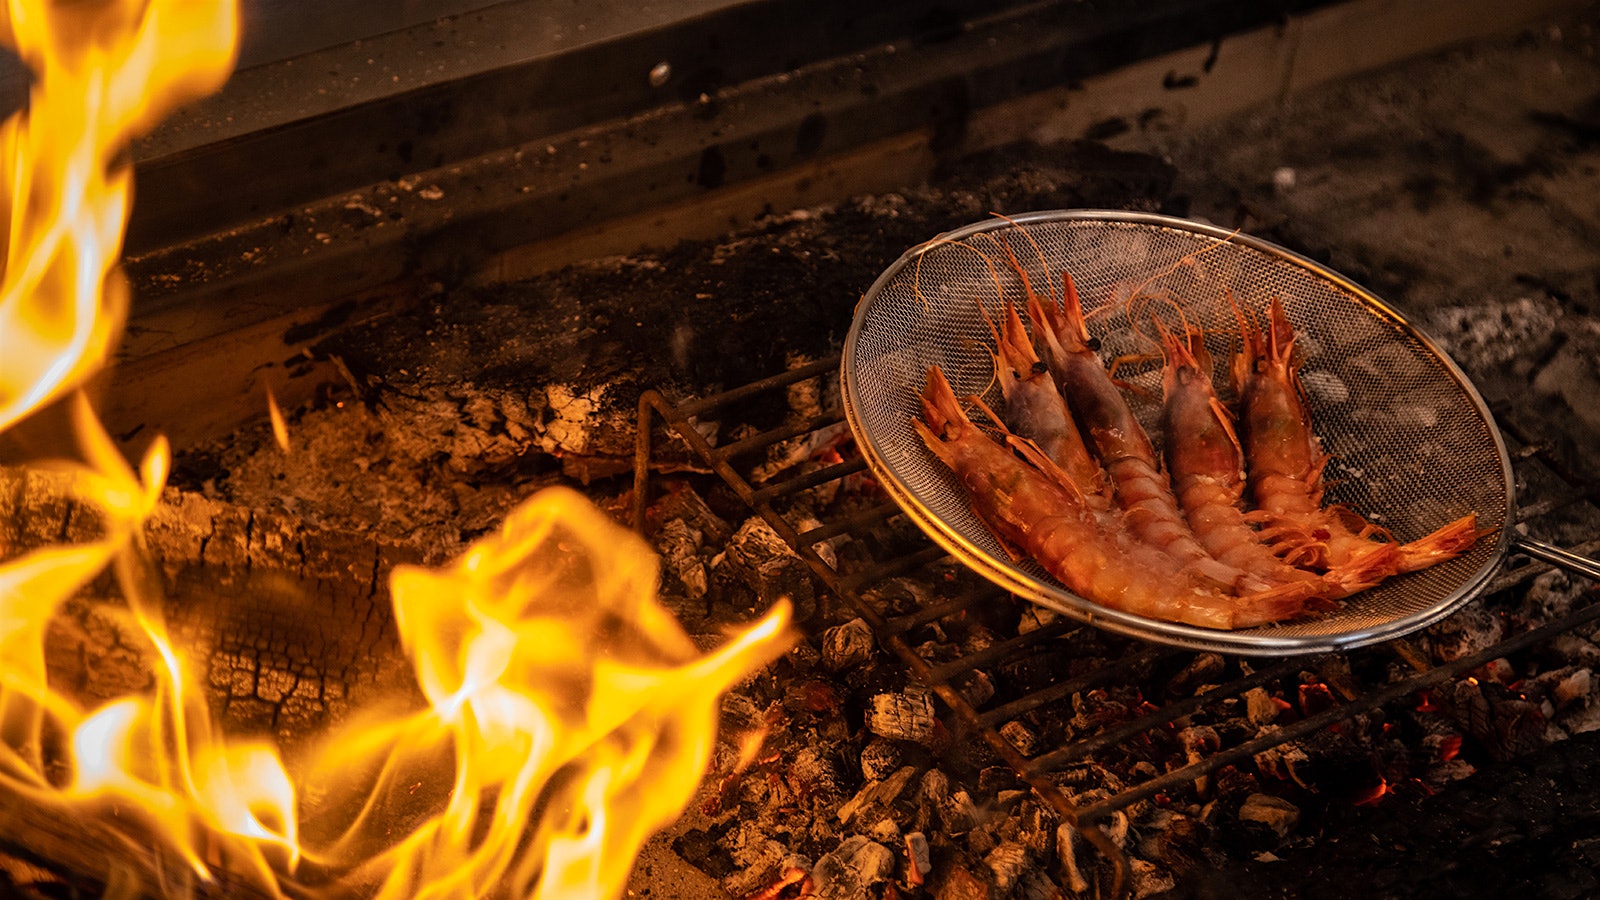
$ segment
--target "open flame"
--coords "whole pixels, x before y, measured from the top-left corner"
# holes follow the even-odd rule
[[[721,692],[782,650],[788,611],[781,606],[719,650],[703,656],[654,596],[657,561],[647,546],[569,490],[546,491],[512,512],[503,527],[446,568],[399,568],[391,585],[398,626],[427,704],[419,710],[359,715],[298,773],[300,785],[316,784],[318,822],[339,822],[313,842],[303,837],[305,794],[269,742],[230,740],[210,717],[203,689],[165,632],[159,576],[143,552],[143,526],[158,505],[171,459],[165,441],[155,440],[136,471],[118,452],[78,387],[102,367],[122,327],[128,293],[117,266],[130,200],[129,141],[174,106],[219,87],[231,69],[237,37],[237,9],[227,0],[9,0],[7,37],[34,77],[28,108],[0,126],[1,200],[9,220],[0,279],[0,432],[52,401],[69,402],[82,459],[52,465],[71,473],[74,495],[101,513],[99,539],[17,553],[0,546],[0,792],[154,835],[188,874],[111,871],[107,889],[176,891],[226,875],[277,896],[308,860],[364,891],[395,898],[500,894],[546,898],[617,896],[641,843],[688,804],[708,761]],[[88,709],[52,683],[44,655],[44,634],[63,603],[109,568],[157,666],[151,690]],[[423,788],[424,812],[398,821],[379,811]]]

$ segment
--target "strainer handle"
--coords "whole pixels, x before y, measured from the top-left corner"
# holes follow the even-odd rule
[[[1600,562],[1553,545],[1527,538],[1512,538],[1511,544],[1514,548],[1527,555],[1556,566],[1572,573],[1582,575],[1592,580],[1600,581]]]

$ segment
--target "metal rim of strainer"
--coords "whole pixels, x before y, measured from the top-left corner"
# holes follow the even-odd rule
[[[1376,296],[1335,271],[1269,241],[1195,221],[1149,213],[1109,210],[1050,210],[984,220],[943,234],[908,250],[880,275],[858,303],[840,364],[844,415],[868,466],[885,491],[913,523],[960,562],[1013,594],[1091,625],[1136,638],[1185,648],[1259,656],[1314,654],[1352,648],[1392,639],[1433,624],[1473,600],[1488,584],[1508,552],[1514,515],[1514,478],[1509,455],[1488,406],[1459,367],[1427,336]],[[905,447],[922,380],[907,373],[925,368],[934,349],[920,345],[916,327],[886,336],[891,346],[903,335],[906,342],[891,351],[874,349],[885,341],[884,329],[902,330],[899,322],[886,322],[884,313],[903,314],[911,303],[920,304],[912,318],[958,313],[940,301],[937,268],[922,264],[932,251],[982,235],[1051,226],[1093,230],[1118,228],[1130,234],[1148,231],[1154,240],[1202,240],[1210,253],[1260,254],[1256,263],[1287,274],[1281,280],[1316,279],[1322,288],[1346,297],[1437,368],[1437,375],[1480,420],[1467,424],[1481,427],[1479,468],[1498,477],[1478,486],[1503,509],[1479,509],[1479,528],[1498,529],[1451,565],[1451,573],[1428,576],[1429,570],[1397,577],[1378,588],[1346,599],[1338,612],[1322,617],[1235,631],[1215,630],[1148,618],[1106,607],[1071,593],[1034,563],[1007,559],[992,536],[970,511],[963,516],[954,498],[961,490],[945,470],[945,484],[920,485],[906,471],[933,459],[919,440]],[[867,395],[887,374],[892,376],[888,404]],[[1409,598],[1409,585],[1426,575],[1433,596]],[[919,287],[913,301],[895,293],[909,273]],[[971,326],[975,341],[988,336],[974,306]],[[1042,260],[1051,247],[1038,247],[1039,234],[1029,230],[1028,239]],[[907,413],[904,430],[895,425],[900,413]],[[1258,284],[1257,293],[1273,285]]]

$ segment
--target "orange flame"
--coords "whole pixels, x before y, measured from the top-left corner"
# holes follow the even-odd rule
[[[152,875],[163,892],[214,880],[214,859],[228,859],[228,874],[277,897],[307,858],[384,898],[475,896],[490,892],[541,898],[618,896],[641,842],[685,807],[708,761],[721,692],[783,650],[788,610],[784,604],[719,650],[703,656],[654,597],[657,562],[647,546],[569,490],[545,491],[510,514],[503,529],[445,569],[398,569],[391,582],[396,618],[427,704],[421,711],[385,717],[373,712],[328,740],[328,751],[301,773],[319,799],[360,788],[334,838],[307,847],[305,801],[273,745],[230,740],[211,718],[204,691],[166,633],[157,579],[143,550],[143,528],[159,503],[171,456],[164,440],[155,440],[136,471],[118,452],[77,386],[102,367],[121,328],[128,294],[117,266],[130,200],[126,144],[173,106],[220,86],[233,63],[238,18],[232,0],[8,0],[8,37],[35,77],[28,109],[0,125],[0,206],[9,218],[0,277],[0,431],[61,397],[69,397],[82,460],[54,465],[71,473],[74,496],[100,511],[103,535],[86,543],[43,547],[0,562],[0,791],[91,816],[109,807],[131,812],[105,824],[126,829],[131,818],[185,863],[192,877],[136,872],[131,862],[112,865],[107,890],[135,892]],[[61,605],[109,568],[156,665],[151,690],[88,709],[52,685],[44,654],[44,634]],[[425,784],[436,808],[399,820],[380,811],[386,803]],[[287,444],[281,413],[269,393],[269,411],[280,443]]]

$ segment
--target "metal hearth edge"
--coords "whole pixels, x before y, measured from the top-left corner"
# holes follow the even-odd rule
[[[917,654],[905,637],[911,630],[1001,596],[1001,589],[989,586],[905,615],[885,619],[863,597],[873,585],[948,557],[928,539],[922,548],[845,575],[816,551],[817,546],[837,536],[857,533],[901,514],[892,500],[814,527],[802,528],[775,507],[774,502],[867,470],[859,456],[758,488],[733,466],[734,458],[844,422],[842,410],[714,446],[695,428],[695,421],[757,395],[837,373],[840,359],[836,355],[702,399],[679,403],[652,389],[640,396],[632,510],[635,529],[643,533],[648,505],[650,470],[658,416],[669,435],[679,439],[792,547],[822,584],[869,624],[882,648],[895,656],[915,679],[933,691],[963,729],[978,736],[1066,822],[1074,826],[1115,867],[1110,897],[1125,896],[1131,864],[1101,824],[1136,802],[1191,785],[1225,767],[1407,697],[1506,655],[1535,646],[1600,618],[1600,602],[1592,599],[1560,618],[1463,657],[1435,666],[1404,637],[1364,649],[1313,657],[1293,657],[1266,663],[1199,695],[1147,709],[1132,720],[1028,758],[999,731],[1007,722],[1160,661],[1199,656],[1196,652],[1129,641],[1129,654],[1112,665],[1055,683],[986,709],[975,708],[954,685],[955,678],[980,666],[1016,658],[1041,642],[1087,625],[1061,620],[937,666]],[[1188,764],[1129,786],[1086,807],[1073,803],[1050,776],[1101,751],[1306,670],[1317,670],[1337,696],[1332,706],[1254,738],[1204,754]],[[1556,495],[1522,504],[1518,526],[1578,503],[1600,508],[1600,488],[1564,465],[1548,446],[1496,409],[1501,430],[1518,445],[1511,453],[1522,483],[1527,467],[1538,465],[1567,488]],[[1369,687],[1357,684],[1349,659],[1393,657],[1412,674],[1392,683]],[[1484,595],[1490,596],[1526,582],[1552,568],[1531,560],[1501,569]],[[1590,556],[1600,550],[1600,538],[1572,549]]]

